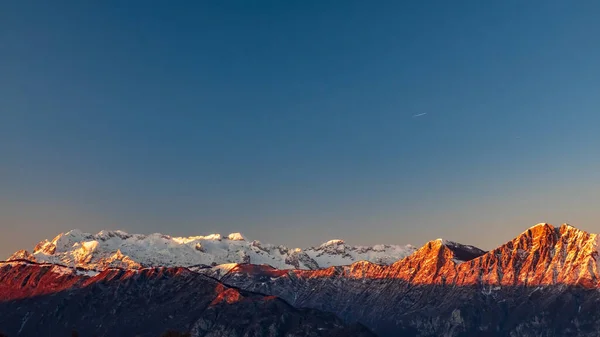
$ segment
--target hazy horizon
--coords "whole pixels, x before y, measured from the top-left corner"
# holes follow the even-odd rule
[[[178,3],[114,2],[7,2],[0,4],[0,242],[0,259],[74,227],[93,234],[103,229],[121,229],[131,233],[161,233],[178,236],[239,232],[264,242],[304,248],[336,238],[355,244],[421,244],[440,237],[486,249],[495,248],[537,223],[569,224],[592,233],[600,233],[600,157],[597,153],[600,146],[600,44],[593,42],[600,31],[599,3],[508,2],[433,3],[299,2],[182,2]]]

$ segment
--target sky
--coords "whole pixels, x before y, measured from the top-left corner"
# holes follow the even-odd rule
[[[353,244],[421,244],[440,237],[492,249],[539,222],[568,223],[588,231],[599,233],[600,203],[600,2],[594,1],[365,1],[11,1],[0,2],[0,257],[74,228],[94,233],[104,229],[120,229],[133,233],[162,233],[177,235],[241,232],[251,239],[294,247],[309,247],[336,237]]]

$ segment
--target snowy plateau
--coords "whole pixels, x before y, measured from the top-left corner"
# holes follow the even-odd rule
[[[204,236],[176,237],[157,233],[148,235],[131,234],[121,231],[102,231],[96,234],[83,233],[79,229],[60,234],[51,240],[45,240],[37,244],[32,253],[23,249],[13,254],[8,260],[23,259],[41,263],[51,263],[99,270],[110,267],[131,268],[135,269],[158,266],[175,267],[202,267],[236,263],[266,264],[278,269],[306,269],[310,270],[351,264],[358,261],[367,261],[378,264],[388,265],[413,253],[416,249],[412,245],[401,246],[395,245],[351,246],[338,239],[326,242],[319,246],[306,249],[295,248],[291,249],[284,246],[268,244],[247,240],[241,233],[233,233],[226,236],[215,234]]]

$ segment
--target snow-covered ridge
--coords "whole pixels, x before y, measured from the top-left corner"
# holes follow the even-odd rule
[[[130,234],[120,230],[112,231],[104,230],[96,234],[85,233],[77,229],[57,235],[53,240],[44,240],[37,244],[32,252],[21,250],[13,254],[9,259],[24,259],[39,262],[46,262],[93,269],[101,269],[110,267],[135,268],[158,266],[174,267],[211,266],[233,263],[267,264],[279,269],[315,269],[340,265],[348,265],[361,259],[380,264],[390,264],[411,254],[416,249],[411,246],[386,245],[364,246],[349,246],[342,240],[331,240],[319,246],[306,249],[290,249],[282,245],[277,246],[248,240],[240,233],[232,233],[228,235],[212,234],[204,236],[174,237],[158,233],[148,235]]]

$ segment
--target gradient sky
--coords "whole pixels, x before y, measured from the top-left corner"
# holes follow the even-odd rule
[[[104,229],[122,229],[129,232],[192,235],[240,231],[252,239],[296,247],[314,246],[332,238],[342,238],[353,244],[398,243],[419,245],[438,236],[491,249],[538,222],[569,223],[587,231],[600,232],[600,1],[378,1],[11,1],[0,1],[0,257],[22,248],[31,249],[36,242],[73,228],[94,232]]]

